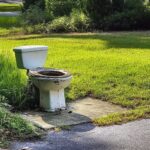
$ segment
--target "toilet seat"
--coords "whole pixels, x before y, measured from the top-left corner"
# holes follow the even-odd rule
[[[29,76],[39,78],[44,78],[42,79],[46,78],[44,79],[51,78],[56,78],[54,79],[61,78],[66,78],[71,76],[72,75],[68,72],[63,70],[48,68],[35,68],[37,69],[33,69],[29,71]]]

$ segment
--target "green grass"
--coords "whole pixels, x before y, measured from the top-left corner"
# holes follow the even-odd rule
[[[0,12],[14,11],[21,11],[22,5],[20,4],[14,4],[4,3],[0,3]]]
[[[18,69],[15,62],[15,56],[12,49],[17,46],[24,45],[48,45],[49,47],[48,55],[45,67],[58,68],[70,71],[73,75],[72,83],[68,89],[66,89],[66,96],[68,100],[74,100],[82,97],[89,96],[97,97],[99,99],[123,106],[123,107],[132,108],[123,113],[118,113],[94,120],[95,124],[102,125],[119,124],[125,122],[142,118],[150,118],[150,59],[150,32],[119,32],[117,33],[85,34],[66,34],[58,35],[60,34],[52,35],[31,35],[1,36],[0,39],[0,92],[1,97],[0,101],[4,102],[6,101],[15,106],[15,107],[24,105],[24,96],[23,89],[26,85],[27,81],[26,71]]]
[[[11,33],[11,35],[22,34],[23,32],[22,28],[20,27],[7,27],[9,28],[4,27],[0,27],[0,34],[1,38],[3,36],[9,36]]]
[[[8,28],[6,28],[0,27],[0,36],[6,35],[10,33],[8,32],[10,32]]]
[[[20,25],[21,18],[18,16],[0,16],[0,27],[3,28],[1,27],[6,28],[15,27],[19,27]]]
[[[94,97],[117,104],[130,108],[135,108],[139,106],[145,106],[150,104],[150,63],[149,59],[150,53],[150,33],[144,33],[126,33],[118,34],[114,33],[110,34],[84,35],[52,35],[47,37],[33,36],[23,36],[21,37],[17,36],[14,38],[9,37],[5,38],[4,37],[0,38],[0,43],[1,69],[0,78],[4,80],[0,80],[1,93],[6,94],[12,96],[9,97],[11,102],[17,104],[15,96],[19,96],[18,92],[20,88],[26,85],[26,75],[24,70],[20,70],[16,67],[14,54],[12,50],[15,46],[34,44],[49,45],[49,52],[46,63],[45,67],[60,68],[65,69],[69,71],[73,74],[73,79],[70,87],[67,93],[67,98],[73,100],[90,94]]]
[[[140,107],[133,110],[130,110],[126,112],[120,113],[115,113],[99,118],[98,118],[93,121],[96,125],[101,126],[112,125],[116,124],[120,124],[135,120],[143,118],[150,118],[150,106],[146,106],[148,107]]]
[[[37,132],[36,134],[36,129],[32,125],[28,123],[18,115],[17,114],[13,114],[9,112],[5,109],[0,107],[0,145],[1,149],[3,147],[7,147],[9,145],[9,141],[11,140],[18,139],[24,139],[36,136],[38,136]]]

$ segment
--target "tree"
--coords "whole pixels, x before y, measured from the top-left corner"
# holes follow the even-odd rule
[[[23,9],[24,11],[28,9],[30,9],[28,8],[32,5],[35,5],[42,9],[43,11],[45,8],[45,0],[23,0]]]
[[[112,0],[112,6],[113,12],[119,12],[123,11],[124,7],[124,4],[125,0]]]
[[[65,16],[71,15],[69,14],[73,11],[71,10],[75,8],[79,10],[83,9],[81,10],[85,9],[84,10],[86,9],[85,5],[86,6],[85,4],[87,0],[46,0],[46,9],[49,15],[55,18],[56,17],[63,16],[67,15]]]
[[[111,14],[112,10],[112,1],[110,0],[88,0],[87,5],[87,11],[89,15],[96,27],[99,27],[101,23],[105,17]]]

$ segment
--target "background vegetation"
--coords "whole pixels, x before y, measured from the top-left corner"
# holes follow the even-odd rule
[[[101,30],[142,30],[149,29],[150,11],[148,1],[140,0],[111,0],[113,1],[105,0],[66,0],[64,4],[64,0],[38,0],[24,0],[24,8],[20,5],[13,5],[7,4],[5,7],[0,5],[0,11],[15,11],[22,10],[23,13],[21,17],[16,17],[0,16],[0,78],[2,79],[0,82],[0,147],[4,146],[6,142],[11,138],[20,138],[33,136],[37,135],[34,128],[16,114],[12,114],[2,107],[7,106],[7,103],[12,105],[12,110],[20,109],[22,110],[36,107],[33,94],[30,88],[26,87],[27,83],[27,79],[26,72],[18,69],[15,63],[15,57],[12,49],[17,46],[35,44],[44,44],[49,46],[48,60],[52,60],[46,62],[46,67],[61,68],[66,69],[72,73],[74,77],[71,85],[67,90],[66,94],[67,100],[72,100],[86,96],[91,96],[132,109],[125,113],[117,114],[112,114],[109,116],[95,120],[94,122],[99,125],[105,125],[124,122],[141,118],[146,118],[150,117],[150,79],[148,75],[150,74],[150,63],[149,59],[150,53],[150,33],[148,32],[109,33],[93,34],[57,34],[50,35],[46,34],[30,35],[21,35],[24,30],[27,33],[41,33],[64,32],[79,32]],[[19,35],[12,36],[14,33]]]
[[[35,25],[43,23],[45,27],[50,29],[44,32],[72,32],[77,31],[82,32],[80,31],[103,30],[142,30],[150,28],[150,14],[149,1],[147,0],[105,0],[69,0],[63,1],[65,0],[39,0],[38,4],[35,0],[28,2],[30,0],[24,0],[24,11],[29,13],[25,13],[25,20],[28,21],[28,25],[30,24]],[[36,15],[36,11],[43,13],[42,18]],[[75,16],[80,16],[75,22],[70,21],[77,17]],[[43,31],[43,24],[41,28],[42,33]],[[36,19],[36,22],[32,21]],[[34,32],[38,32],[35,29]],[[31,13],[32,15],[34,17],[31,17]],[[67,20],[67,25],[65,24]]]

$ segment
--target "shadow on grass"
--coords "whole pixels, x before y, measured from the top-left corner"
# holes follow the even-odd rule
[[[83,40],[99,40],[106,41],[107,43],[107,48],[135,48],[150,49],[150,32],[146,33],[147,32],[128,32],[122,33],[124,32],[118,33],[120,32],[115,33],[111,32],[113,33],[109,33],[91,34],[58,34],[44,35],[40,35],[34,36],[36,35],[30,36],[25,36],[14,38],[12,39],[19,40],[27,40],[36,39],[53,38],[59,38]]]

